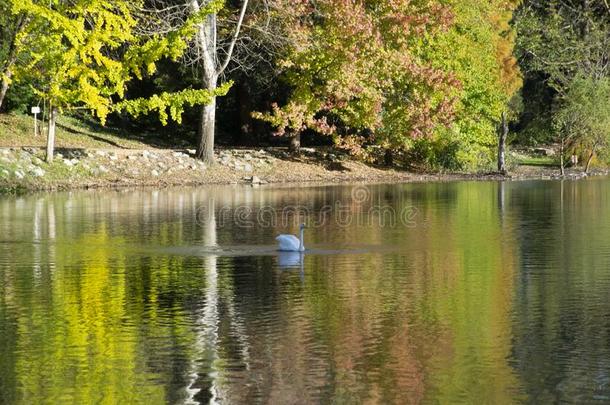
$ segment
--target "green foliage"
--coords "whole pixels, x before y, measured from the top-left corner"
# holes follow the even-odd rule
[[[138,46],[131,46],[126,54],[124,63],[129,69],[138,79],[143,79],[144,73],[151,75],[155,73],[157,68],[157,62],[164,58],[168,58],[173,61],[177,61],[187,50],[188,44],[196,34],[199,25],[209,14],[216,13],[225,6],[225,0],[213,0],[204,5],[198,12],[190,14],[184,23],[179,28],[164,35],[158,34],[153,34],[147,37],[138,38]]]
[[[452,72],[461,84],[454,94],[457,100],[455,117],[452,127],[437,129],[433,150],[441,155],[431,160],[450,163],[450,167],[473,170],[480,169],[489,165],[494,157],[493,151],[497,144],[497,128],[501,113],[510,109],[510,102],[521,85],[520,71],[512,54],[514,35],[508,24],[512,16],[512,10],[517,6],[516,1],[500,1],[461,0],[450,2],[454,16],[454,24],[446,33],[430,40],[421,47],[421,54],[428,60],[441,69]]]
[[[593,153],[598,149],[607,149],[610,144],[610,78],[597,79],[583,76],[578,76],[573,79],[564,96],[559,103],[559,107],[554,114],[554,123],[563,138],[569,140],[572,145]]]
[[[316,2],[316,7],[292,10],[294,21],[288,34],[292,45],[282,61],[285,82],[291,87],[290,96],[284,106],[274,105],[270,112],[254,115],[276,127],[278,135],[293,134],[308,129],[324,134],[331,134],[339,145],[353,145],[354,138],[364,142],[375,142],[387,148],[407,150],[415,148],[411,156],[420,156],[433,166],[472,168],[484,165],[492,158],[496,142],[496,130],[501,113],[510,109],[509,103],[522,84],[516,60],[512,55],[514,35],[509,23],[518,1],[496,0],[492,2],[476,0],[419,3],[399,1],[390,4],[361,2],[347,5],[339,1]],[[325,17],[315,19],[318,12]]]
[[[161,123],[166,126],[168,119],[168,109],[170,118],[178,123],[182,122],[182,116],[185,106],[191,106],[202,104],[208,104],[213,96],[225,96],[233,82],[226,82],[213,91],[207,90],[197,90],[189,89],[172,93],[164,92],[156,94],[149,98],[141,98],[130,100],[125,100],[114,105],[114,111],[120,112],[124,111],[136,118],[140,115],[149,113],[154,111],[158,112]]]
[[[609,55],[610,49],[610,14],[604,7],[597,9],[588,1],[575,5],[571,0],[562,0],[551,2],[536,0],[528,0],[517,14],[518,50],[524,66],[528,72],[544,72],[548,84],[559,93],[563,93],[570,86],[573,79],[579,75],[594,77],[605,76],[610,65]]]
[[[597,120],[600,116],[599,106],[592,106],[587,98],[594,101],[599,89],[590,86],[595,82],[603,86],[603,79],[609,77],[610,65],[610,15],[605,4],[601,1],[574,2],[569,0],[561,0],[550,2],[539,0],[527,0],[517,13],[515,25],[518,31],[517,44],[517,52],[527,76],[526,86],[528,107],[521,119],[523,135],[522,139],[532,142],[548,142],[551,137],[566,140],[582,138],[583,126],[588,126],[585,112],[578,109],[588,110]],[[579,106],[569,101],[582,98],[583,104]],[[586,98],[582,91],[592,91]],[[581,122],[576,117],[581,117],[585,120]]]
[[[29,50],[29,59],[28,64],[17,66],[17,77],[30,77],[42,75],[42,80],[32,82],[36,94],[42,98],[47,99],[56,107],[63,108],[83,106],[91,110],[103,123],[111,109],[111,97],[114,93],[122,97],[124,87],[130,76],[119,59],[112,57],[120,48],[134,39],[133,30],[137,22],[132,15],[132,9],[137,3],[118,1],[112,2],[99,0],[95,1],[78,0],[70,3],[57,1],[51,3],[51,7],[32,0],[13,0],[11,12],[27,14],[31,20],[25,37],[31,37],[37,31],[35,48]]]
[[[104,123],[109,113],[116,110],[138,115],[156,109],[163,123],[170,117],[178,122],[185,107],[209,102],[211,94],[208,90],[188,89],[174,93],[164,92],[151,98],[120,102],[115,106],[115,100],[124,98],[126,85],[134,76],[141,78],[144,72],[151,74],[155,72],[157,62],[163,58],[177,59],[184,53],[188,41],[195,34],[196,24],[211,12],[215,12],[225,4],[219,0],[211,2],[198,13],[191,16],[181,28],[165,36],[157,35],[147,37],[138,35],[136,27],[139,22],[135,16],[137,9],[144,4],[140,1],[73,0],[69,2],[55,1],[49,5],[35,0],[11,0],[11,12],[28,16],[29,24],[19,38],[18,46],[27,50],[26,62],[17,66],[15,78],[29,83],[38,97],[48,100],[52,105],[61,109],[84,108],[89,110]],[[225,86],[216,93],[225,94],[229,86]]]

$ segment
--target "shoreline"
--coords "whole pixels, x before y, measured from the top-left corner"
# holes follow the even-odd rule
[[[195,151],[186,149],[58,149],[53,163],[49,164],[43,161],[44,152],[41,148],[25,147],[0,148],[0,195],[77,190],[105,190],[148,187],[160,188],[217,185],[268,185],[281,186],[365,183],[406,183],[472,181],[505,181],[562,179],[557,168],[540,166],[519,166],[507,175],[496,173],[419,173],[390,168],[372,166],[326,149],[303,148],[303,153],[297,157],[291,155],[283,148],[235,149],[219,149],[216,154],[216,164],[209,167],[193,157]],[[578,169],[567,169],[564,179],[577,179],[610,174],[609,169],[597,169],[586,175]]]

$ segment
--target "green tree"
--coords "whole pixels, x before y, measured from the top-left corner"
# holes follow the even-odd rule
[[[162,121],[167,121],[167,109],[173,119],[178,121],[185,105],[208,104],[215,95],[226,92],[227,86],[212,90],[198,90],[188,89],[174,93],[162,93],[151,98],[114,102],[123,98],[126,84],[134,77],[141,77],[144,72],[151,74],[155,71],[157,61],[164,57],[178,59],[187,47],[185,38],[194,32],[199,21],[215,9],[216,4],[203,8],[190,19],[186,20],[181,28],[170,35],[146,37],[138,36],[135,29],[138,22],[134,15],[142,3],[123,0],[110,1],[98,0],[54,0],[49,4],[31,0],[12,0],[11,13],[26,15],[39,34],[36,38],[36,48],[29,50],[28,63],[16,67],[23,79],[36,77],[40,80],[30,80],[37,95],[49,102],[49,125],[47,145],[47,160],[51,161],[53,156],[56,118],[59,112],[66,109],[88,109],[104,123],[109,112],[124,110],[133,115],[158,110]]]
[[[447,128],[439,128],[434,139],[436,146],[431,153],[430,159],[455,168],[464,168],[475,169],[490,162],[497,142],[497,128],[503,113],[509,110],[509,102],[517,93],[521,85],[520,71],[513,53],[515,35],[509,24],[518,1],[495,0],[491,1],[471,0],[451,0],[449,4],[454,15],[454,23],[447,32],[425,43],[421,48],[422,56],[439,68],[453,73],[460,83],[460,87],[456,91],[456,110],[454,124]]]
[[[585,172],[589,171],[590,164],[597,151],[607,149],[610,144],[610,78],[595,79],[590,77],[577,76],[572,81],[559,102],[559,107],[554,115],[554,121],[562,140],[561,169],[563,175],[564,157],[564,146],[580,147],[588,154],[585,168]]]
[[[24,58],[27,49],[30,49],[36,45],[30,40],[36,35],[32,30],[31,19],[29,15],[23,12],[13,12],[12,3],[9,1],[0,3],[0,105],[0,109],[4,106],[7,93],[15,72],[15,68],[20,59]]]
[[[526,75],[526,110],[521,119],[521,125],[524,129],[524,133],[533,134],[532,139],[544,141],[554,138],[561,143],[568,141],[565,136],[573,137],[565,132],[569,128],[565,124],[566,116],[553,118],[558,111],[566,112],[562,106],[566,101],[567,94],[574,91],[575,87],[582,87],[582,82],[576,85],[572,82],[578,78],[593,81],[598,81],[610,76],[610,10],[605,0],[561,0],[550,2],[538,0],[526,0],[517,12],[515,25],[518,32],[517,41],[517,53],[522,67]],[[556,132],[558,120],[563,122],[559,126],[563,130]]]

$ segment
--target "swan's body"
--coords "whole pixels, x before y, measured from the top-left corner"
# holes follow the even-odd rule
[[[283,251],[297,251],[301,252],[305,250],[303,241],[305,224],[300,224],[300,238],[290,234],[282,234],[276,237],[276,239],[278,242],[278,250]]]

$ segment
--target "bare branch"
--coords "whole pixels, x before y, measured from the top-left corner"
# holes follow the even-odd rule
[[[238,22],[236,27],[235,32],[230,44],[224,61],[220,67],[217,71],[217,75],[220,75],[225,70],[229,63],[231,59],[236,42],[239,36],[240,31],[248,4],[248,0],[243,0],[243,2],[240,13]]]

